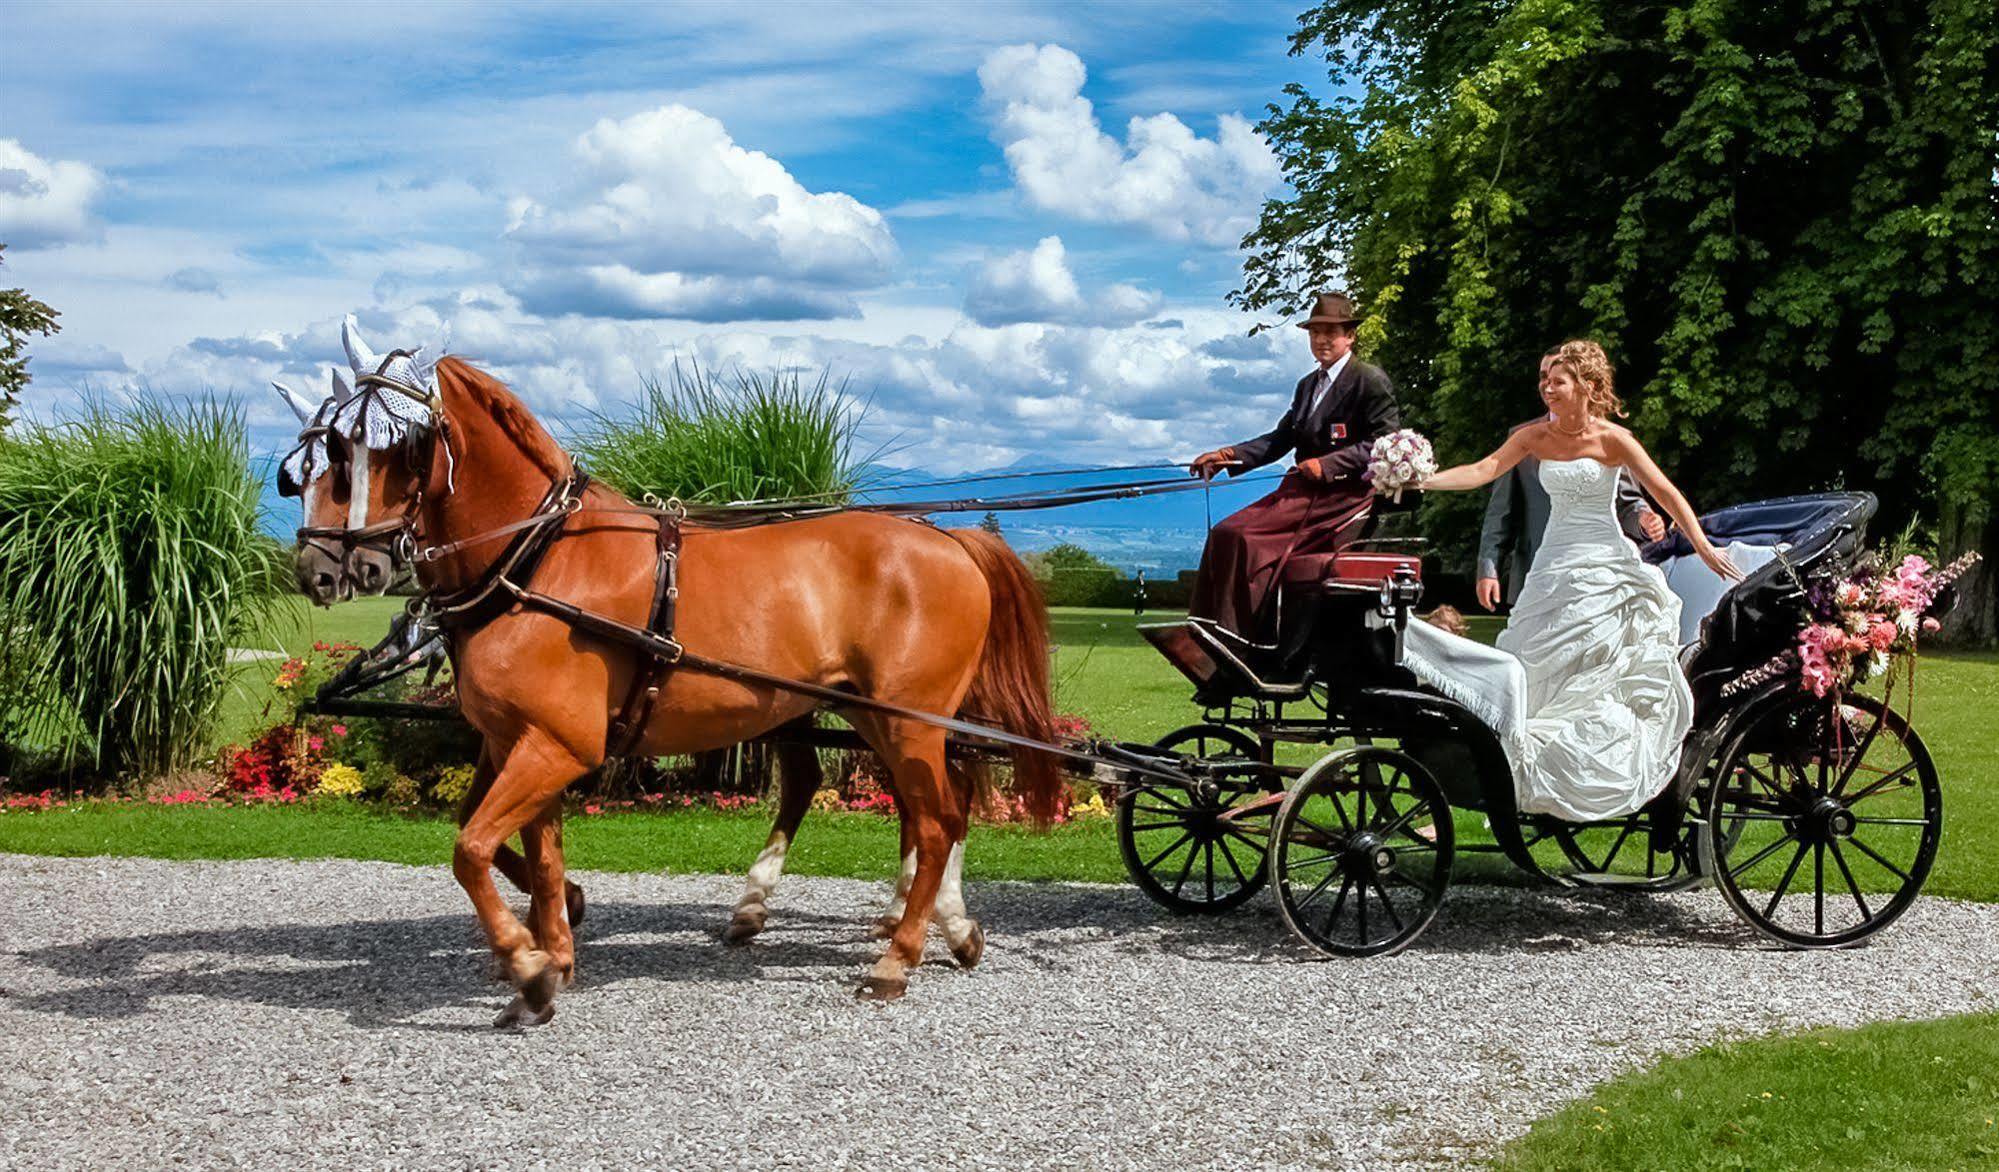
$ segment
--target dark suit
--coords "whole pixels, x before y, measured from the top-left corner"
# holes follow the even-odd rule
[[[1243,508],[1211,529],[1189,605],[1189,614],[1210,620],[1247,640],[1262,641],[1272,638],[1263,612],[1285,563],[1291,556],[1338,550],[1357,536],[1372,499],[1371,487],[1361,478],[1374,440],[1401,426],[1390,379],[1378,368],[1350,357],[1325,393],[1313,401],[1322,371],[1315,370],[1297,382],[1288,410],[1269,433],[1231,446],[1241,474],[1295,452],[1297,460],[1320,459],[1323,481],[1293,472],[1269,495]]]
[[[1540,461],[1530,454],[1494,482],[1479,539],[1476,577],[1500,579],[1504,601],[1516,599],[1543,536],[1552,506],[1538,476]],[[1629,538],[1642,546],[1646,541],[1639,519],[1651,509],[1627,472],[1620,468],[1616,496],[1616,509],[1620,526]],[[1506,575],[1500,575],[1501,564],[1510,560]],[[1508,435],[1530,425],[1524,423],[1513,427]]]

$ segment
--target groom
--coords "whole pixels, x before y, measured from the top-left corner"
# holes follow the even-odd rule
[[[1192,474],[1205,478],[1225,469],[1236,476],[1295,451],[1295,464],[1276,490],[1214,526],[1209,535],[1189,605],[1189,613],[1253,644],[1269,641],[1263,610],[1289,557],[1338,550],[1358,536],[1372,500],[1370,486],[1361,478],[1374,440],[1401,426],[1392,384],[1384,372],[1351,354],[1358,318],[1352,299],[1341,293],[1319,294],[1312,315],[1299,325],[1307,331],[1317,367],[1297,382],[1288,410],[1268,434],[1202,454],[1191,465]]]
[[[1544,533],[1551,504],[1538,476],[1539,461],[1530,455],[1494,482],[1480,535],[1477,562],[1476,599],[1485,610],[1493,611],[1502,598],[1501,563],[1511,558],[1503,594],[1507,602],[1517,598]],[[1619,469],[1616,504],[1619,523],[1628,538],[1640,544],[1659,539],[1665,533],[1666,523],[1650,506],[1632,482],[1629,472]],[[1558,346],[1545,353],[1540,360],[1540,389],[1545,394],[1549,366],[1561,350]],[[1530,425],[1524,422],[1511,431]]]

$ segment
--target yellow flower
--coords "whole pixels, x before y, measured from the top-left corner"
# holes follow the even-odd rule
[[[469,792],[476,772],[475,767],[470,765],[458,765],[444,768],[432,787],[432,797],[441,802],[454,805],[462,801]]]
[[[365,786],[361,772],[352,766],[344,764],[333,764],[321,772],[315,793],[335,797],[352,797],[365,793]]]

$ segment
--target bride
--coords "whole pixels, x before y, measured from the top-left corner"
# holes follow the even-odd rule
[[[1740,579],[1742,573],[1710,542],[1685,498],[1659,470],[1634,436],[1607,417],[1622,413],[1609,361],[1596,342],[1564,343],[1542,382],[1549,418],[1517,430],[1498,451],[1480,461],[1444,471],[1418,485],[1425,490],[1468,490],[1488,484],[1529,455],[1540,460],[1538,474],[1552,504],[1546,532],[1496,650],[1419,623],[1409,624],[1404,663],[1425,683],[1464,704],[1497,732],[1512,766],[1519,810],[1581,822],[1618,817],[1639,809],[1671,781],[1693,714],[1693,698],[1677,662],[1680,603],[1658,568],[1645,563],[1622,532],[1614,513],[1618,468],[1625,468],[1688,536],[1697,555],[1723,579]]]

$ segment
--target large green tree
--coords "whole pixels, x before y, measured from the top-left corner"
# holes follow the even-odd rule
[[[1982,547],[1989,558],[1954,621],[1963,634],[1990,640],[1999,630],[1992,561],[1999,560],[1999,65],[1999,8],[1989,0],[1515,0],[1335,0],[1304,13],[1291,49],[1325,59],[1330,86],[1321,94],[1296,85],[1260,126],[1280,155],[1294,194],[1265,206],[1234,301],[1254,311],[1295,312],[1316,288],[1349,286],[1372,313],[1361,340],[1395,376],[1413,425],[1429,430],[1447,460],[1480,455],[1532,409],[1532,363],[1546,345],[1578,334],[1602,340],[1618,362],[1635,429],[1700,507],[1842,485],[1879,494],[1886,526],[1918,517],[1935,526],[1946,552]],[[1464,536],[1478,501],[1462,498],[1432,505],[1440,534]]]

